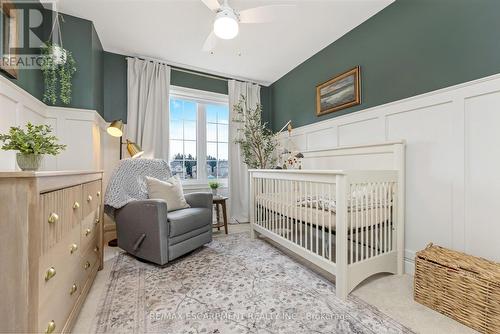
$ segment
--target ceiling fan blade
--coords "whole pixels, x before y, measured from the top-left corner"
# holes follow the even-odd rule
[[[264,23],[268,22],[277,21],[289,20],[293,19],[297,11],[297,5],[270,5],[266,6],[262,6],[239,11],[240,23]]]
[[[202,50],[205,52],[211,52],[213,51],[215,47],[217,42],[217,38],[214,33],[213,30],[208,36],[204,42]]]
[[[218,0],[201,0],[208,8],[214,12],[216,12],[220,7],[220,2],[219,4]]]

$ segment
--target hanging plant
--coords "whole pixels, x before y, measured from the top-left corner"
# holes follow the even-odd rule
[[[60,86],[60,97],[61,101],[65,104],[69,104],[71,102],[72,86],[72,81],[73,75],[76,71],[75,61],[70,51],[65,50],[66,52],[66,60],[64,64],[60,65],[59,64]]]
[[[42,57],[43,57],[41,70],[42,70],[44,80],[45,88],[43,99],[44,102],[52,104],[56,104],[58,99],[57,92],[59,88],[59,97],[63,104],[68,104],[71,102],[72,84],[72,80],[73,76],[76,71],[75,61],[70,51],[64,49],[58,45],[47,41],[42,48]]]
[[[44,102],[49,103],[53,105],[57,103],[58,99],[57,92],[59,87],[59,98],[63,104],[70,104],[71,100],[72,86],[72,80],[73,76],[76,71],[75,61],[71,52],[63,48],[62,36],[59,21],[60,16],[64,23],[64,18],[57,13],[49,39],[51,39],[56,32],[54,39],[59,41],[59,43],[48,41],[42,46],[42,64],[41,68],[44,80],[45,90],[43,98]]]

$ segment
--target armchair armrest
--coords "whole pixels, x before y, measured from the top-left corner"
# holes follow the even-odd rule
[[[167,263],[168,257],[168,240],[169,226],[167,220],[167,204],[164,200],[154,199],[149,199],[145,200],[137,200],[129,203],[115,212],[116,228],[117,232],[118,246],[126,251],[139,257],[159,264]]]
[[[190,193],[185,195],[186,202],[192,207],[197,208],[207,208],[211,209],[213,204],[212,199],[213,195],[210,193],[206,193],[198,192],[196,193]]]

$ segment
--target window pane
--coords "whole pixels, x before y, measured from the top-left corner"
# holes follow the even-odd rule
[[[170,152],[171,160],[182,159],[183,157],[183,141],[177,140],[170,140]]]
[[[183,139],[183,132],[182,121],[178,120],[171,120],[170,123],[170,138],[173,139]]]
[[[196,160],[196,142],[194,141],[185,141],[184,144],[184,158],[187,160],[192,160],[190,159]]]
[[[170,102],[170,119],[174,120],[178,120],[182,119],[182,102],[179,100],[175,99],[171,99]]]
[[[228,144],[226,143],[219,143],[218,146],[218,159],[221,160],[228,160]]]
[[[229,173],[228,162],[229,161],[224,160],[220,160],[218,161],[217,170],[217,177],[220,178],[227,178]]]
[[[189,101],[183,101],[183,119],[188,120],[196,120],[196,113],[197,105],[195,102]]]
[[[219,124],[218,127],[218,142],[228,142],[228,125]]]
[[[207,104],[205,109],[206,111],[206,118],[207,122],[217,123],[217,110],[216,106],[208,104]]]
[[[185,177],[183,175],[184,168],[183,170],[183,161],[175,160],[174,160],[170,162],[170,166],[172,174],[173,175],[179,175],[180,179],[181,178]]]
[[[218,122],[224,124],[228,124],[229,116],[229,111],[227,106],[221,105],[218,109]]]
[[[188,160],[184,161],[184,170],[185,176],[184,174],[185,179],[196,179],[197,177],[197,162],[194,160]]]
[[[211,123],[207,123],[207,141],[217,141],[217,124]]]
[[[187,140],[196,140],[196,121],[184,121],[184,139]]]
[[[217,158],[217,143],[207,143],[207,160],[216,160]]]
[[[217,177],[217,161],[215,160],[207,160],[207,175],[208,179],[213,179]]]

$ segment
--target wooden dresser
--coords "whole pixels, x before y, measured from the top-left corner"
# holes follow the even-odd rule
[[[102,216],[102,171],[61,171],[59,172],[0,172],[0,263],[1,267],[0,280],[0,332],[37,333],[70,332],[98,270],[102,268],[103,231]]]

